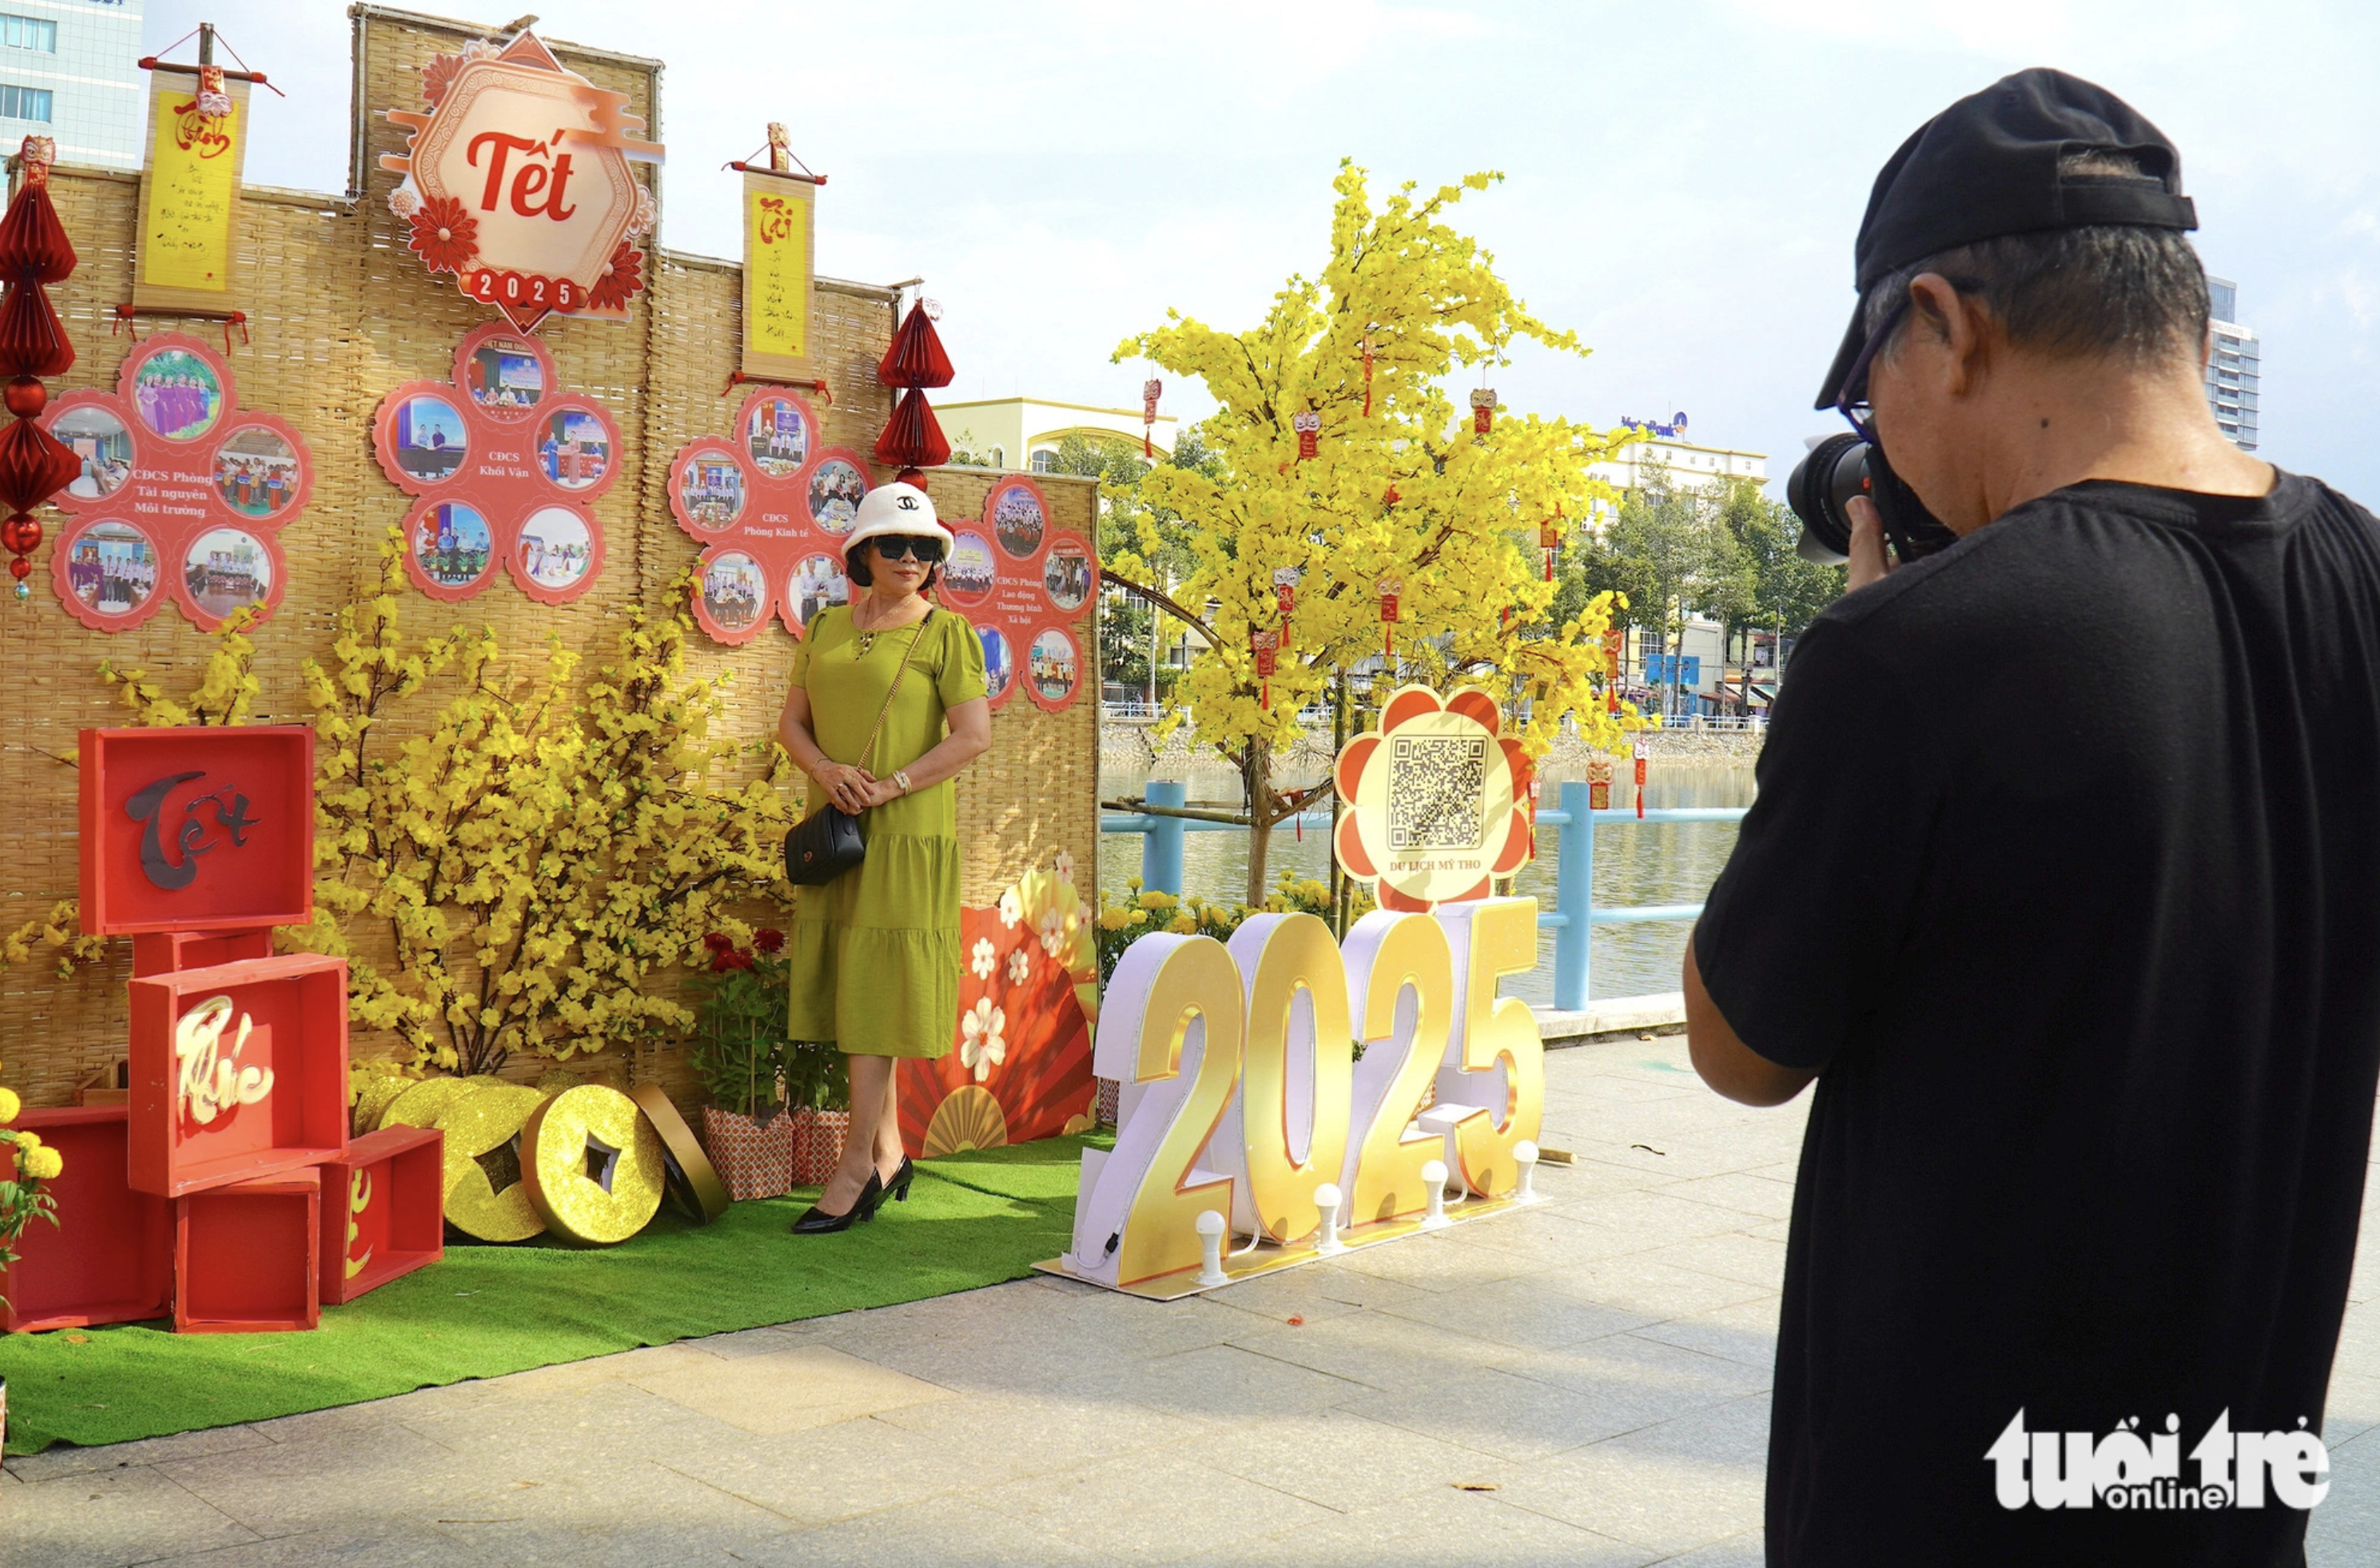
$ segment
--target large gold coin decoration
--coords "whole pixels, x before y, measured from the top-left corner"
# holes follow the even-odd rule
[[[396,1100],[419,1086],[416,1080],[392,1076],[377,1076],[366,1079],[362,1084],[351,1115],[351,1134],[360,1136],[378,1129],[382,1115]]]
[[[455,1100],[474,1088],[460,1078],[434,1077],[408,1085],[386,1108],[370,1130],[398,1126],[427,1127],[437,1125],[439,1115]]]
[[[943,1100],[929,1122],[922,1151],[927,1158],[1005,1146],[1008,1138],[1004,1115],[994,1096],[982,1087],[971,1084],[961,1086]]]
[[[456,1083],[462,1092],[453,1098],[433,1123],[444,1135],[445,1217],[451,1224],[478,1239],[493,1242],[525,1241],[546,1228],[521,1179],[517,1134],[546,1100],[535,1088],[506,1084],[476,1086],[457,1080],[443,1080]]]
[[[567,1088],[545,1100],[529,1115],[520,1133],[520,1187],[552,1234],[582,1246],[611,1246],[636,1234],[656,1215],[663,1195],[665,1173],[662,1139],[635,1101],[615,1088],[591,1084]]]
[[[649,1083],[631,1086],[625,1092],[642,1111],[663,1142],[668,1187],[697,1224],[706,1224],[726,1213],[733,1200],[703,1148],[672,1101],[657,1085]]]

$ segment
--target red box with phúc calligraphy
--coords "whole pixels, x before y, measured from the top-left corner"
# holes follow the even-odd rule
[[[343,1305],[402,1275],[443,1257],[443,1133],[430,1128],[391,1127],[354,1140],[344,1158],[320,1166],[324,1188],[320,1214],[319,1300],[324,1306]]]
[[[348,1146],[346,970],[344,959],[293,954],[131,979],[128,984],[130,1002],[129,1181],[136,1189],[167,1197],[342,1158]]]
[[[174,1215],[169,1200],[133,1189],[127,1181],[128,1107],[115,1105],[21,1111],[13,1126],[37,1134],[64,1158],[63,1173],[42,1184],[55,1203],[56,1226],[39,1221],[28,1225],[15,1245],[18,1259],[0,1270],[0,1331],[19,1332],[158,1319],[169,1313],[173,1282]]]
[[[308,1167],[188,1194],[176,1200],[174,1319],[177,1332],[242,1332],[312,1330],[320,1319],[317,1282],[322,1183],[317,1170]]]
[[[79,735],[80,920],[85,930],[97,935],[220,930],[309,923],[311,917],[313,832],[313,731],[305,725],[84,730]]]

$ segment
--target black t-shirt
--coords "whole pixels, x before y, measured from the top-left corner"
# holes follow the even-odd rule
[[[2284,474],[2265,498],[2229,498],[2095,480],[2056,492],[1832,606],[1801,640],[1758,766],[1758,796],[1694,936],[1700,974],[1725,1019],[1755,1052],[1784,1066],[1817,1069],[1786,1261],[1767,1485],[1767,1550],[1771,1564],[2300,1563],[2308,1514],[2265,1492],[2263,1508],[2144,1508],[2137,1492],[2085,1509],[2003,1508],[1992,1451],[2022,1411],[2023,1432],[2109,1435],[2132,1417],[2143,1446],[2178,1416],[2179,1486],[2202,1478],[2191,1454],[2223,1411],[2232,1432],[2318,1430],[2356,1243],[2380,1038],[2380,524],[2319,482]]]

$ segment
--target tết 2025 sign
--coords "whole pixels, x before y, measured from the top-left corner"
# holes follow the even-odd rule
[[[1148,935],[1125,949],[1100,1011],[1094,1070],[1122,1084],[1113,1150],[1085,1149],[1071,1252],[1043,1270],[1163,1299],[1525,1202],[1544,1099],[1543,1041],[1527,1003],[1497,995],[1500,978],[1536,967],[1536,900],[1508,897],[1446,906],[1430,915],[1378,910],[1358,920],[1341,947],[1325,923],[1308,914],[1253,916],[1225,946],[1209,936]],[[1216,1234],[1208,1212],[1251,1241],[1212,1272],[1193,1278]],[[1447,1185],[1466,1196],[1441,1208]]]
[[[531,331],[550,312],[620,317],[642,285],[644,259],[632,241],[653,228],[657,214],[653,197],[633,176],[630,161],[661,162],[664,149],[628,135],[645,122],[625,113],[627,95],[601,89],[566,68],[526,29],[501,49],[476,40],[455,55],[436,55],[422,70],[427,113],[390,109],[387,117],[411,133],[407,154],[382,156],[382,165],[407,176],[390,197],[391,210],[409,227],[405,240],[432,273],[453,273],[466,296],[496,308],[521,332]]]

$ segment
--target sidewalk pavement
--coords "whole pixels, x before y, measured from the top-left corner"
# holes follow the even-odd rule
[[[0,1565],[58,1568],[163,1562],[221,1568],[832,1564],[1477,1564],[1751,1568],[1760,1562],[1762,1480],[1779,1284],[1803,1109],[1744,1111],[1704,1091],[1675,1037],[1559,1051],[1549,1057],[1546,1142],[1579,1152],[1577,1168],[1540,1172],[1550,1203],[1161,1306],[1044,1277],[894,1307],[715,1337],[248,1426],[10,1460],[0,1484]],[[2380,1262],[2370,1211],[2329,1411],[2334,1488],[2312,1522],[2314,1565],[2368,1561],[2380,1525]]]

